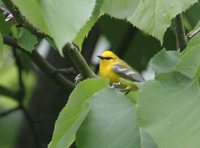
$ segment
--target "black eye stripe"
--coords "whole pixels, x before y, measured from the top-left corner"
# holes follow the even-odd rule
[[[114,59],[111,57],[102,57],[102,59],[109,60]]]

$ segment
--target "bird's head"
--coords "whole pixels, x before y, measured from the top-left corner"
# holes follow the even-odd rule
[[[100,56],[96,56],[100,58],[100,64],[101,62],[106,63],[115,63],[117,60],[118,58],[119,57],[112,52],[110,51],[104,51]]]

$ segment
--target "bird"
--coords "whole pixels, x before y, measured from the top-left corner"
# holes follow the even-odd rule
[[[128,91],[133,90],[138,87],[135,87],[137,86],[132,84],[134,84],[133,82],[143,82],[145,81],[143,77],[134,69],[121,59],[114,53],[112,51],[106,50],[100,55],[98,55],[96,56],[100,58],[99,67],[99,73],[100,77],[102,77],[106,78],[110,80],[110,85],[111,85],[116,88],[118,88],[122,91]],[[132,83],[128,83],[131,81]]]

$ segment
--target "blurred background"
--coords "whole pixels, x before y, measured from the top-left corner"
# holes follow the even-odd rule
[[[55,121],[60,111],[65,105],[73,88],[63,89],[37,68],[27,55],[4,44],[0,49],[0,148],[9,148],[13,147],[20,148],[26,148],[37,147],[37,143],[43,147],[47,146],[51,139]],[[153,79],[154,74],[148,64],[151,58],[159,51],[164,48],[168,50],[176,50],[176,38],[174,32],[174,28],[169,27],[164,37],[162,46],[159,41],[134,27],[130,23],[125,20],[116,19],[106,15],[103,15],[93,27],[84,41],[81,52],[92,69],[93,71],[98,72],[98,59],[95,55],[99,55],[103,51],[108,49],[114,51],[119,57],[123,59],[142,74],[146,80]],[[72,62],[70,61],[68,57],[62,58],[57,51],[52,48],[46,40],[43,40],[38,47],[39,53],[50,63],[58,69],[68,68],[73,68]],[[199,2],[184,13],[184,22],[187,32],[193,29],[200,18],[199,12],[200,10]],[[22,102],[25,108],[24,111],[18,109],[19,102],[12,96],[16,93],[19,93],[22,88],[19,79],[19,67],[15,65],[20,60],[22,74],[23,90],[24,96]],[[16,28],[9,22],[5,22],[2,14],[0,14],[0,33],[7,36],[11,31],[14,32]],[[64,75],[74,83],[74,79],[78,73],[75,70]],[[10,95],[6,95],[4,88],[11,90]],[[31,42],[32,39],[27,36],[25,42]]]

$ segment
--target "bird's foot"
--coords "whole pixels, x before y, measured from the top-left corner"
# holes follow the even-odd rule
[[[83,76],[80,74],[79,74],[75,77],[74,81],[75,79],[75,84],[77,84],[81,81],[83,80]]]
[[[121,82],[113,82],[111,88],[120,88]]]

